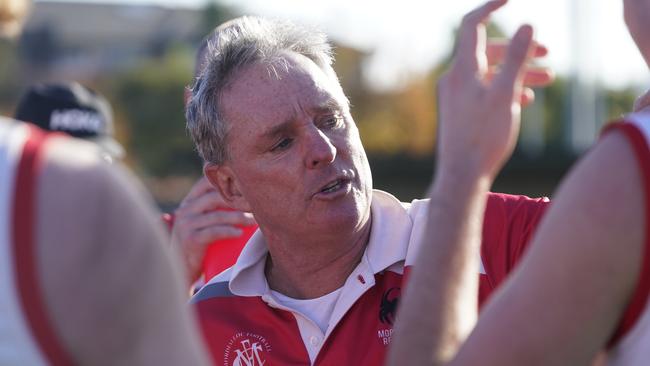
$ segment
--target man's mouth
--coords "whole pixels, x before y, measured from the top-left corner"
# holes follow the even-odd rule
[[[338,179],[334,181],[325,186],[320,192],[323,193],[330,193],[338,190],[342,187],[343,181],[343,179]]]
[[[340,173],[335,176],[328,182],[313,194],[311,198],[316,197],[319,199],[326,199],[324,200],[336,199],[349,193],[353,188],[354,172],[349,173],[345,171]]]

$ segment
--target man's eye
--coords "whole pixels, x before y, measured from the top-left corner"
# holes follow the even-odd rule
[[[282,138],[277,144],[272,147],[271,151],[275,151],[282,150],[286,148],[290,145],[293,140],[294,139],[288,138]]]
[[[324,119],[323,126],[327,128],[331,128],[336,127],[340,125],[342,121],[342,117],[338,115],[331,115]]]

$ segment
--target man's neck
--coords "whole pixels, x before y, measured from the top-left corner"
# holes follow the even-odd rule
[[[349,276],[359,263],[362,257],[369,240],[371,228],[371,219],[369,218],[362,230],[348,237],[329,238],[321,241],[308,239],[310,243],[306,244],[304,238],[301,242],[274,244],[269,243],[269,255],[266,263],[265,274],[270,288],[287,296],[298,299],[310,299],[319,297],[331,292],[343,286]]]

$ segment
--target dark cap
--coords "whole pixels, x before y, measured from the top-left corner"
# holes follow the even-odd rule
[[[21,98],[14,117],[19,120],[35,124],[44,130],[64,132],[74,137],[85,139],[95,142],[113,157],[120,158],[124,156],[124,149],[113,137],[114,132],[111,107],[105,98],[99,94],[75,82],[70,83],[54,83],[33,85]]]

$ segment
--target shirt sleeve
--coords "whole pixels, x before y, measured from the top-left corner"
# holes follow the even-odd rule
[[[479,292],[479,305],[483,304],[491,294],[501,283],[517,264],[524,254],[530,240],[544,213],[550,205],[549,199],[545,197],[539,198],[530,198],[526,196],[495,193],[489,193],[485,214],[481,250],[481,260],[482,270],[480,275]]]

